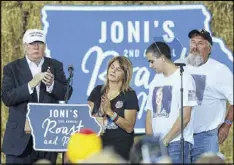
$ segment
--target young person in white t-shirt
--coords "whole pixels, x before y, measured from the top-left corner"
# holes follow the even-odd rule
[[[233,75],[227,66],[211,58],[210,59],[211,50],[213,42],[209,32],[203,30],[194,30],[190,31],[188,35],[190,39],[190,53],[185,59],[181,60],[177,60],[176,62],[183,62],[187,64],[184,71],[190,73],[193,77],[195,81],[196,85],[196,89],[198,100],[199,106],[194,107],[193,109],[195,113],[194,116],[194,145],[192,151],[192,162],[194,163],[203,153],[208,152],[219,152],[219,142],[221,145],[228,136],[230,127],[231,127],[233,119]],[[229,102],[230,105],[227,113],[226,102]]]
[[[149,93],[146,106],[147,110],[146,121],[146,135],[154,135],[161,134],[163,143],[167,148],[169,156],[171,157],[174,163],[181,163],[182,161],[180,137],[181,138],[181,95],[180,91],[181,85],[180,68],[175,65],[171,60],[171,52],[169,47],[166,43],[162,42],[155,42],[149,46],[146,51],[146,56],[149,63],[150,68],[154,69],[157,73],[152,82],[149,89]],[[183,72],[183,116],[184,124],[183,128],[184,138],[184,163],[191,163],[190,153],[191,147],[194,142],[193,137],[193,114],[192,107],[197,105],[196,92],[195,88],[195,83],[191,75]]]

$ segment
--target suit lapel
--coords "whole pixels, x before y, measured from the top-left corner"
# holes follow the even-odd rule
[[[31,81],[33,77],[31,71],[27,62],[26,57],[25,57],[21,59],[20,62],[19,73],[20,71],[21,77],[22,77],[24,82],[26,83],[30,81],[30,79]]]

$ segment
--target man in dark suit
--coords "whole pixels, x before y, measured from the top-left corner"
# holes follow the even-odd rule
[[[67,80],[66,79],[63,68],[63,64],[57,60],[45,57],[45,49],[46,45],[45,40],[45,36],[42,30],[35,29],[31,29],[26,31],[23,38],[23,43],[25,56],[6,65],[3,70],[2,99],[4,104],[9,107],[9,116],[6,125],[6,129],[4,137],[2,149],[6,156],[6,163],[14,163],[31,164],[39,159],[48,159],[54,164],[56,163],[57,153],[53,152],[47,152],[35,151],[32,147],[32,137],[30,134],[26,134],[24,130],[27,110],[27,105],[29,102],[50,103],[58,103],[59,100],[64,100],[66,89]]]

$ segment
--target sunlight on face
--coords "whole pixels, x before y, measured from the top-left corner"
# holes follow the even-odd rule
[[[117,60],[113,62],[108,69],[108,80],[112,82],[117,82],[122,81],[124,76],[124,72],[122,68],[121,68],[118,60]]]
[[[39,60],[44,56],[45,52],[45,44],[43,42],[35,41],[37,42],[33,42],[29,44],[25,44],[24,46],[26,55],[27,55],[30,60],[34,62]]]
[[[190,52],[188,58],[188,63],[194,66],[199,66],[203,64],[208,60],[211,49],[207,40],[205,40],[202,36],[196,35],[197,36],[193,36],[190,41]]]
[[[157,58],[152,54],[154,53],[148,53],[147,52],[146,57],[149,63],[149,67],[151,68],[158,73],[162,73],[162,69],[163,65],[161,58]]]

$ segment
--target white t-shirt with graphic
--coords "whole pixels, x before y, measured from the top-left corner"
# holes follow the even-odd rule
[[[148,97],[146,105],[146,108],[151,111],[152,121],[152,127],[154,135],[161,134],[163,139],[170,130],[178,117],[181,113],[180,108],[181,110],[181,94],[180,90],[181,86],[181,82],[180,69],[178,70],[168,77],[166,77],[162,74],[157,74],[150,85]],[[192,77],[188,73],[183,73],[183,106],[196,106],[197,104],[196,94],[195,83]],[[193,116],[194,112],[192,110],[190,121],[184,129],[184,140],[189,142],[193,144],[194,143],[193,138]],[[181,134],[174,138],[171,142],[180,140]]]
[[[199,105],[193,108],[195,112],[194,117],[194,133],[198,133],[211,130],[217,128],[224,122],[226,114],[226,101],[229,101],[230,104],[233,105],[233,75],[229,68],[225,65],[211,58],[209,58],[207,62],[199,67],[194,67],[190,65],[186,65],[185,72],[190,73],[193,77],[195,81],[197,89],[197,96],[199,101]],[[177,62],[186,62],[186,58],[183,60],[177,60]]]

